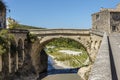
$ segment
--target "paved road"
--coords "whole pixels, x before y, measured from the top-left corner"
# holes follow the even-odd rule
[[[112,53],[115,66],[117,76],[118,80],[120,80],[120,33],[114,33],[110,35],[109,38],[111,49],[111,51]]]

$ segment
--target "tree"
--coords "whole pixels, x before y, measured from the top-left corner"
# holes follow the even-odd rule
[[[14,36],[7,31],[9,30],[1,30],[0,33],[0,55],[5,54],[3,53],[7,53],[8,50],[10,45],[10,41],[14,39]]]
[[[17,21],[9,17],[10,18],[7,18],[8,23],[8,27],[11,29],[19,27],[19,25]]]

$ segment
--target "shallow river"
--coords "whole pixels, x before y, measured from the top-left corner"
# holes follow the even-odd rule
[[[64,68],[66,67],[63,68],[64,65],[56,65],[55,61],[50,57],[48,59],[48,71],[47,69],[48,72],[40,74],[39,77],[37,77],[34,75],[33,75],[26,77],[17,77],[14,79],[9,79],[12,80],[81,80],[77,73],[79,68]]]
[[[53,60],[52,60],[50,56],[48,59],[48,72],[46,73],[41,74],[39,79],[37,80],[80,80],[80,78],[77,73],[79,68],[78,68],[66,69],[68,68],[65,69],[59,66],[56,66],[60,69],[56,69],[53,65],[55,64]]]

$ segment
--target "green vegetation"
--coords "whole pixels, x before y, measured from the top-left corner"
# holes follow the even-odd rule
[[[46,29],[44,28],[37,27],[26,25],[20,24],[15,20],[11,18],[9,18],[7,19],[9,24],[8,25],[10,29]]]
[[[37,40],[37,36],[33,34],[30,34],[30,32],[27,36],[28,41],[27,39],[28,42],[33,43]]]
[[[55,39],[51,42],[46,45],[49,46],[54,46],[59,47],[70,48],[73,49],[71,48],[76,49],[85,50],[84,46],[78,42],[67,38],[58,38],[56,39]]]
[[[10,41],[15,38],[14,37],[14,36],[7,31],[9,30],[1,30],[0,33],[0,55],[1,55],[7,52],[9,48],[8,46],[10,45]]]
[[[62,38],[58,39],[56,39],[49,43],[48,44],[46,47],[47,47],[46,50],[47,54],[53,56],[54,58],[54,60],[68,63],[66,64],[64,64],[72,67],[80,67],[88,65],[89,63],[86,64],[85,62],[88,58],[88,55],[86,50],[83,45],[79,43],[70,39]],[[61,50],[69,50],[74,51],[81,52],[83,53],[77,54],[79,55],[67,54],[59,52]],[[52,48],[50,48],[51,45]]]
[[[46,28],[41,28],[32,26],[19,24],[20,25],[15,28],[20,29],[44,29]]]
[[[53,49],[49,50],[51,49],[47,50],[48,52],[47,51],[48,55],[50,55],[54,56],[54,60],[55,60],[59,61],[64,62],[64,61],[68,63],[69,64],[65,64],[72,67],[81,67],[86,65],[88,64],[84,64],[84,63],[88,57],[87,53],[86,53],[84,50],[82,54],[77,55],[67,54],[61,53],[60,54],[59,49],[55,48]],[[81,50],[76,50],[79,51]],[[56,51],[56,49],[57,49],[57,50]]]

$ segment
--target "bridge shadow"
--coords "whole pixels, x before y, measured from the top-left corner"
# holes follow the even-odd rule
[[[118,80],[118,79],[115,66],[113,55],[112,50],[110,45],[109,36],[108,39],[109,49],[110,53],[109,51],[110,56],[110,60],[111,68],[112,80]]]
[[[77,73],[80,68],[65,68],[65,69],[59,66],[56,66],[60,68],[61,69],[56,69],[53,65],[53,64],[49,59],[48,57],[48,68],[47,72],[44,72],[39,74],[39,78],[36,80],[40,80],[44,78],[49,75],[59,74],[63,74],[74,73],[74,74]]]
[[[49,75],[60,74],[64,74],[73,73],[77,73],[78,69],[81,69],[79,68],[75,68],[71,69],[52,69],[46,72],[45,72],[39,74],[39,78],[36,80],[40,80]]]

